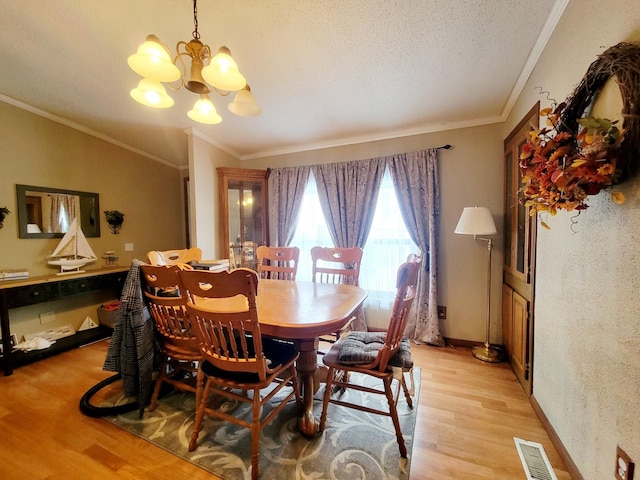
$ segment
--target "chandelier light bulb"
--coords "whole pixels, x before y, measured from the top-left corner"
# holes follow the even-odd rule
[[[181,75],[181,71],[174,65],[168,50],[155,35],[148,35],[146,40],[138,49],[136,54],[129,56],[128,63],[132,70],[144,77],[161,82],[172,82],[178,80]]]
[[[239,116],[249,117],[259,115],[262,111],[261,107],[257,103],[250,89],[249,85],[246,85],[242,90],[238,91],[233,101],[228,106],[229,111]]]
[[[196,101],[193,108],[187,114],[191,119],[200,123],[209,124],[219,124],[222,120],[221,116],[217,112],[215,107],[207,95],[201,95],[199,100]]]
[[[174,103],[173,99],[167,94],[163,85],[158,81],[147,78],[144,78],[139,82],[138,87],[130,91],[130,95],[138,102],[144,105],[155,108],[170,108]]]
[[[246,83],[245,77],[240,73],[236,63],[231,56],[229,49],[225,46],[222,46],[211,60],[209,64],[202,69],[202,76],[208,83],[221,90],[228,91],[238,91],[245,87]]]

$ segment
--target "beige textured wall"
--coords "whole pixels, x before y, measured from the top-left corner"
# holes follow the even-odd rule
[[[219,239],[221,230],[219,213],[220,209],[217,169],[219,167],[229,167],[240,168],[240,162],[234,157],[211,144],[196,131],[192,130],[188,136],[189,156],[190,194],[190,222],[192,245],[201,248],[204,259],[227,258],[229,254],[224,245],[219,245]]]
[[[439,168],[441,197],[438,294],[439,304],[447,306],[447,319],[441,322],[441,329],[444,336],[451,338],[484,342],[486,321],[486,244],[474,242],[471,237],[458,235],[453,233],[463,207],[476,205],[487,206],[492,210],[499,234],[495,236],[495,246],[493,259],[492,320],[492,341],[501,344],[501,311],[500,307],[502,252],[503,193],[502,139],[500,125],[489,125],[408,137],[256,159],[242,162],[245,168],[272,168],[297,165],[326,163],[365,159],[397,153],[408,152],[449,144],[454,147],[449,150],[441,150]]]
[[[612,205],[605,192],[589,199],[590,207],[577,218],[576,234],[570,228],[572,214],[564,212],[546,220],[552,230],[538,229],[533,393],[585,480],[612,479],[617,445],[621,446],[636,462],[640,461],[640,269],[640,180],[636,178],[618,186],[627,198],[623,206]],[[600,1],[592,0],[573,0],[568,6],[503,131],[505,136],[538,98],[543,108],[550,104],[534,90],[538,85],[549,91],[552,97],[561,101],[571,92],[601,51],[622,41],[640,41],[640,4],[623,0]]]
[[[0,268],[27,268],[32,276],[57,273],[56,269],[47,265],[46,258],[57,246],[59,239],[19,239],[15,184],[23,184],[93,192],[99,193],[101,237],[88,238],[88,242],[99,258],[108,250],[114,250],[119,257],[119,265],[129,266],[133,258],[145,259],[147,250],[180,248],[185,244],[184,210],[181,175],[178,169],[167,166],[60,124],[0,101],[0,206],[6,206],[11,211],[0,230]],[[74,305],[41,306],[12,311],[12,326],[20,334],[39,327],[38,312],[54,309],[61,324],[72,323],[77,329],[89,312],[95,320],[95,308],[88,299],[89,304],[74,312]],[[104,210],[121,210],[126,215],[120,234],[112,235],[104,218]],[[124,243],[134,243],[134,252],[124,252]],[[102,265],[102,258],[90,265],[85,268],[96,268]]]

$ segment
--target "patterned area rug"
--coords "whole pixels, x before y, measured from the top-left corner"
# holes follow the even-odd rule
[[[329,404],[327,424],[323,435],[310,440],[299,434],[296,403],[289,404],[262,432],[260,447],[260,471],[262,480],[305,479],[376,479],[395,480],[408,479],[418,403],[420,369],[414,369],[415,384],[414,409],[409,408],[401,393],[398,408],[403,435],[409,454],[409,463],[402,465],[391,418]],[[104,418],[128,431],[145,439],[226,480],[250,479],[250,430],[206,416],[195,452],[187,452],[194,419],[195,403],[194,394],[177,392],[163,397],[154,413],[146,412],[141,420],[137,410],[126,414]],[[250,422],[250,406],[218,400],[216,407],[243,416]],[[386,401],[383,395],[369,395],[363,400],[363,393],[350,389],[341,395],[374,406]],[[319,420],[322,408],[323,384],[316,395],[314,401],[314,411]],[[372,384],[373,380],[361,375],[352,375],[352,381]]]

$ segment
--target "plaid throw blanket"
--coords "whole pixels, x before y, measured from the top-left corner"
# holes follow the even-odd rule
[[[120,373],[123,380],[124,395],[136,398],[139,404],[141,418],[152,384],[152,376],[158,351],[153,322],[145,302],[141,286],[140,267],[144,262],[133,260],[127,278],[124,283],[114,330],[103,367],[104,370]]]

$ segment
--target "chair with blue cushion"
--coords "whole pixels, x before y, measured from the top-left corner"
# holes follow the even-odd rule
[[[161,266],[141,265],[141,280],[146,302],[153,320],[160,346],[161,363],[148,411],[155,410],[163,382],[183,391],[188,391],[196,393],[196,376],[201,356],[199,345],[191,326],[186,316],[186,307],[187,301],[186,292],[182,289],[179,273],[181,269],[179,265]]]
[[[200,343],[203,360],[198,375],[198,401],[194,426],[189,445],[189,451],[195,451],[205,414],[251,429],[252,446],[251,463],[251,479],[259,478],[259,444],[261,431],[292,399],[301,406],[300,393],[295,366],[298,354],[293,344],[273,338],[262,337],[256,304],[257,273],[244,267],[230,272],[181,271],[182,284],[192,298],[198,298],[197,305],[191,302],[187,304],[188,315]],[[251,405],[251,421],[236,417],[219,409],[209,408],[208,401],[213,394]],[[262,413],[268,410],[267,406],[271,401],[276,405],[263,417]],[[290,391],[277,395],[285,387],[291,387]],[[263,398],[261,394],[266,387],[271,387]]]
[[[417,280],[421,263],[418,257],[412,256],[399,267],[397,275],[397,293],[395,298],[388,330],[384,332],[371,332],[353,331],[332,346],[331,350],[322,357],[323,363],[328,367],[327,382],[323,400],[323,407],[320,422],[320,432],[325,428],[329,403],[344,406],[391,417],[395,429],[401,457],[406,460],[407,451],[400,427],[397,410],[400,387],[402,387],[409,407],[413,407],[412,400],[404,376],[414,366],[411,357],[409,340],[403,337],[409,311],[416,293]],[[389,407],[387,411],[349,402],[349,396],[344,394],[345,390],[350,388],[367,393],[385,395]],[[373,377],[382,381],[383,389],[357,384],[350,382],[350,372],[355,372]],[[400,375],[395,394],[391,389],[395,374],[394,369]],[[348,374],[339,378],[334,374],[340,370]]]

